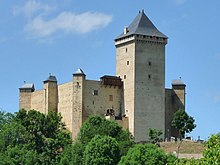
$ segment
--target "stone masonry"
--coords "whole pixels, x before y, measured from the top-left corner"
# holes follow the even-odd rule
[[[43,89],[35,91],[34,84],[24,84],[20,89],[19,108],[28,110],[33,109],[46,114],[50,111],[60,112],[67,127],[72,133],[73,138],[76,137],[83,122],[91,115],[102,115],[109,119],[114,120],[120,124],[123,128],[128,129],[134,136],[136,142],[144,141],[148,141],[148,132],[149,128],[154,128],[163,131],[163,138],[178,137],[178,132],[171,125],[173,113],[180,109],[185,109],[185,84],[180,80],[173,80],[171,89],[165,89],[165,48],[168,38],[156,28],[143,11],[140,11],[132,23],[127,27],[125,27],[124,32],[115,39],[116,53],[116,76],[103,75],[99,81],[93,80],[87,80],[85,73],[79,68],[73,75],[73,81],[63,84],[57,84],[57,80],[55,76],[50,75],[43,83]]]

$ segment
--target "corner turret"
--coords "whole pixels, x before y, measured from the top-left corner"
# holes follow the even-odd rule
[[[45,103],[45,112],[48,113],[48,111],[53,111],[57,112],[58,104],[58,91],[57,80],[55,76],[50,75],[44,82],[43,80],[44,85],[44,89]]]
[[[34,92],[35,91],[34,84],[30,83],[24,83],[19,89],[19,109],[21,109],[30,110],[31,108],[31,96],[32,92]]]

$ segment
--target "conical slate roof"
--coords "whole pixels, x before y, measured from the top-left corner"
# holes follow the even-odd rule
[[[164,38],[168,38],[168,37],[159,31],[150,20],[145,14],[143,10],[136,16],[136,17],[133,21],[128,27],[127,29],[127,33],[125,34],[123,33],[115,39],[115,40],[131,35],[136,34],[141,35],[152,36]]]

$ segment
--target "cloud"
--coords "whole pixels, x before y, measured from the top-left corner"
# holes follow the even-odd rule
[[[43,4],[34,0],[30,0],[26,2],[24,6],[15,6],[13,9],[13,14],[15,15],[23,13],[28,19],[30,19],[35,15],[37,14],[46,15],[51,12],[55,10],[57,8],[54,6],[50,6],[46,4]]]
[[[39,39],[51,37],[58,32],[61,32],[61,34],[70,33],[76,33],[83,34],[88,33],[97,29],[106,27],[112,20],[112,15],[108,15],[103,13],[93,12],[86,12],[78,14],[71,12],[63,11],[59,9],[60,13],[55,12],[57,8],[55,6],[51,6],[47,4],[34,0],[29,0],[22,6],[18,6],[14,7],[13,12],[14,15],[23,14],[27,20],[27,22],[24,28],[28,35]]]
[[[100,13],[98,13],[86,12],[81,14],[77,14],[70,12],[62,12],[56,17],[49,20],[44,19],[44,17],[40,15],[36,17],[27,24],[25,28],[26,31],[39,37],[47,37],[59,31],[62,31],[68,33],[78,33],[82,34],[87,33],[100,28],[106,27],[112,20],[112,16]]]

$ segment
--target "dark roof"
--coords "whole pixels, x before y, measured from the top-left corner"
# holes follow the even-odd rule
[[[22,85],[19,89],[31,89],[33,92],[35,89],[34,84],[30,83],[26,83]]]
[[[177,80],[172,80],[172,85],[181,85],[185,86],[185,85],[182,81],[181,79],[175,79]]]
[[[82,69],[78,68],[80,69],[76,69],[78,70],[74,73],[72,74],[75,75],[85,75]]]
[[[122,79],[120,77],[109,75],[105,75],[101,77],[100,78],[100,79],[107,78],[120,79]]]
[[[131,35],[136,34],[141,35],[152,36],[164,38],[167,38],[167,36],[160,32],[154,25],[150,20],[145,14],[143,10],[136,16],[136,17],[133,21],[128,27],[127,30],[129,31],[125,34],[123,33],[115,39],[115,40]]]
[[[47,82],[57,82],[57,80],[55,76],[50,75],[44,82],[44,83]]]

